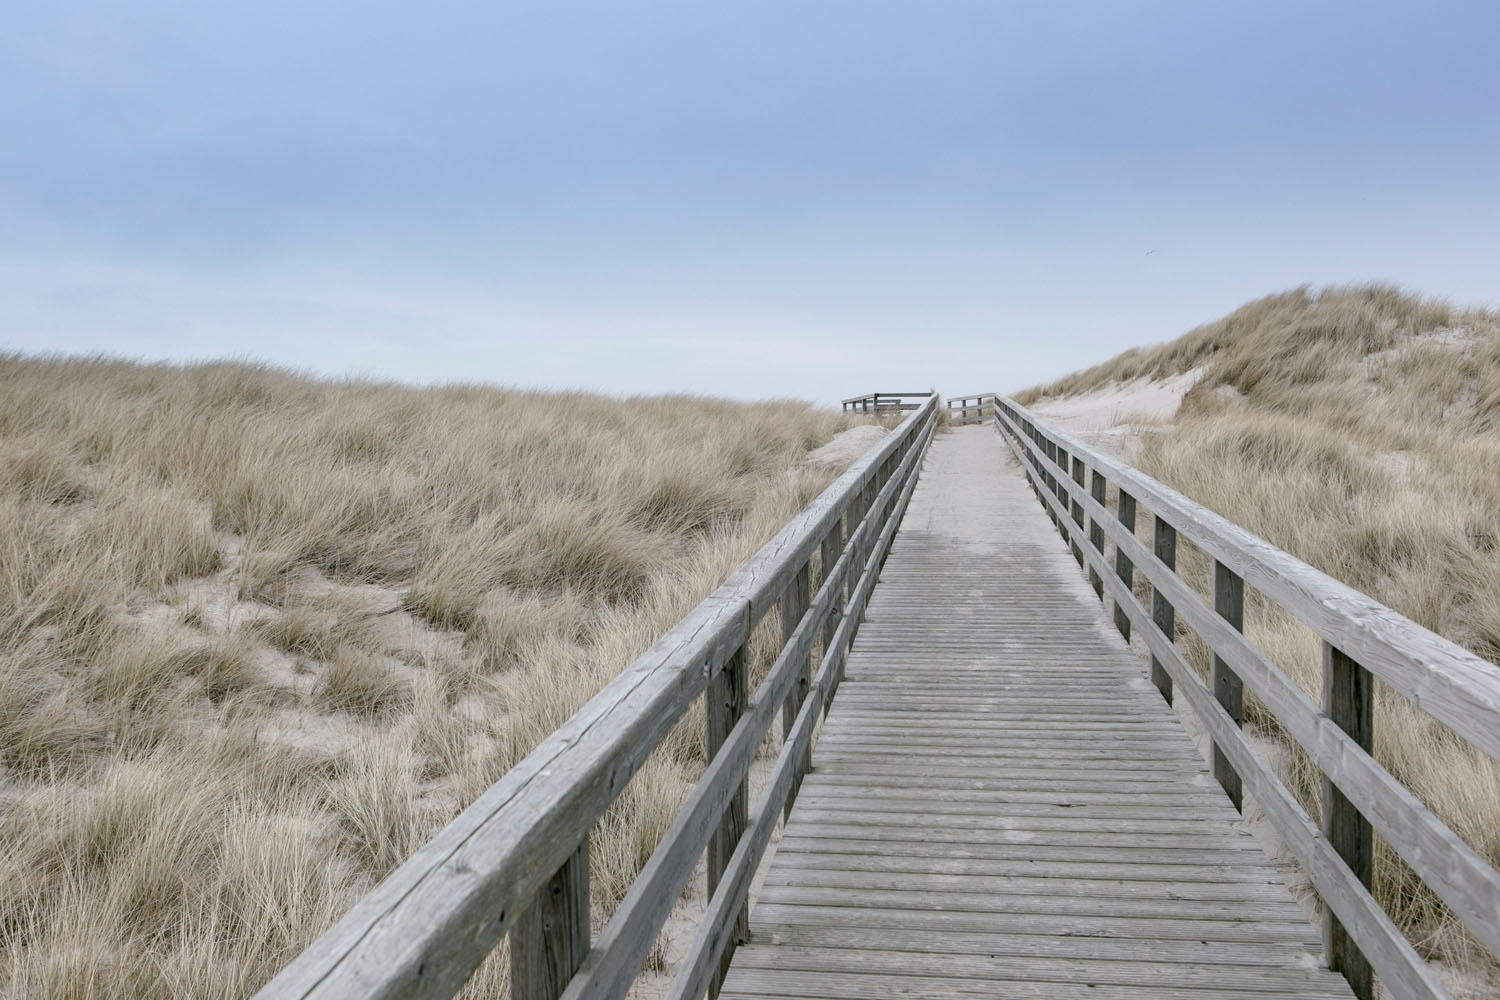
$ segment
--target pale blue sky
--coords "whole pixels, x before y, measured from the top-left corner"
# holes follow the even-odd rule
[[[1300,284],[1387,279],[1464,304],[1500,305],[1500,4],[846,2],[622,3],[7,0],[0,20],[0,348],[178,359],[241,355],[320,372],[406,380],[833,399],[875,389],[1011,390],[1179,333],[1259,295]]]

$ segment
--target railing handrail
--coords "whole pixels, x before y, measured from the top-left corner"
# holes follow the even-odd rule
[[[1233,524],[1143,473],[1061,432],[1009,398],[997,396],[993,420],[1021,462],[1038,495],[1102,599],[1108,589],[1118,626],[1128,637],[1133,625],[1151,650],[1153,678],[1170,701],[1174,681],[1203,721],[1214,743],[1214,770],[1237,806],[1242,781],[1289,845],[1334,916],[1323,927],[1333,964],[1348,977],[1361,997],[1370,994],[1370,966],[1404,997],[1447,997],[1441,984],[1370,894],[1373,827],[1490,951],[1500,955],[1500,875],[1373,758],[1371,673],[1491,756],[1500,759],[1500,669]],[[1325,704],[1321,709],[1241,634],[1244,581],[1317,632],[1325,642]],[[1240,731],[1240,683],[1246,684],[1325,775],[1323,826],[1316,825]],[[1215,561],[1213,609],[1175,573],[1175,541],[1179,532]],[[1176,648],[1172,631],[1177,613],[1204,639],[1213,654],[1211,693]],[[1134,536],[1137,502],[1155,515],[1154,544],[1149,548]],[[1131,590],[1138,569],[1152,586],[1152,611],[1148,613]],[[1119,490],[1118,514],[1105,507],[1108,482]],[[1104,537],[1115,542],[1116,566],[1107,565]]]
[[[991,414],[997,397],[992,393],[981,393],[981,394],[947,397],[946,402],[950,423],[960,426],[982,423]]]
[[[746,714],[769,718],[763,703],[745,704],[743,651],[756,624],[780,601],[785,627],[783,653],[756,697],[782,696],[789,739],[805,750],[812,733],[805,693],[829,694],[858,618],[936,423],[936,395],[924,394],[926,401],[840,477],[696,608],[362,900],[262,989],[258,997],[447,997],[456,992],[508,931],[542,923],[535,913],[550,906],[563,924],[543,946],[541,983],[518,991],[528,996],[558,996],[588,953],[587,846],[590,830],[647,757],[704,692],[709,690],[710,767],[678,819],[695,809],[691,837],[706,840],[705,815],[728,845],[709,866],[726,878],[755,843],[746,831],[743,804],[734,817],[735,780],[743,800],[744,772],[765,730],[746,743]],[[656,930],[637,921],[633,935],[650,931],[643,948],[633,938],[608,955],[619,963],[644,957]],[[821,548],[823,585],[815,602],[807,595],[813,554]],[[821,634],[826,652],[818,679],[804,679],[815,639]],[[789,797],[806,762],[799,757],[777,787]],[[623,991],[591,979],[582,995],[623,996]],[[662,920],[681,888],[652,903]],[[722,936],[703,945],[721,955],[735,943]],[[833,627],[847,596],[849,613]],[[704,850],[699,843],[685,870]]]
[[[843,410],[865,413],[875,413],[897,411],[913,411],[921,408],[926,400],[936,398],[936,391],[914,393],[870,393],[842,400],[841,405]]]
[[[882,398],[889,399],[924,399],[937,394],[929,390],[918,392],[877,392],[867,393],[842,400],[844,404]]]

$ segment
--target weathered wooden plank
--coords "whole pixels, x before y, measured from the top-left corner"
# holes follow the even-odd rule
[[[710,760],[717,756],[745,709],[747,670],[744,648],[742,646],[710,683],[706,697],[706,722],[705,749]],[[746,779],[742,776],[726,804],[716,829],[712,831],[707,847],[706,872],[708,895],[714,894],[748,821],[748,796]],[[748,905],[741,904],[731,920],[730,939],[737,942],[748,939]],[[724,960],[718,968],[709,988],[710,997],[717,997],[724,976],[728,971],[728,962]]]
[[[908,910],[1151,919],[1191,919],[1207,925],[1277,920],[1306,922],[1301,910],[1286,893],[1280,901],[1168,900],[1134,897],[1093,897],[1080,895],[1003,893],[994,891],[976,892],[901,890],[848,887],[786,886],[768,884],[762,888],[759,900],[767,904],[796,905],[831,905]],[[1214,926],[1203,926],[1200,937],[1213,937]]]
[[[1125,531],[1133,534],[1136,526],[1136,506],[1134,498],[1125,490],[1119,489],[1117,497],[1117,520]],[[1115,567],[1116,574],[1127,590],[1133,587],[1133,565],[1125,552],[1117,547]],[[1130,623],[1128,617],[1116,606],[1114,614],[1114,624],[1128,644],[1130,637]],[[1102,537],[1097,547],[1102,549]]]
[[[862,975],[831,972],[748,970],[737,977],[726,998],[806,998],[810,1000],[945,1000],[949,998],[994,998],[997,988],[1004,997],[1021,1000],[1203,1000],[1203,990],[1194,989],[1124,986],[1098,986],[1083,982],[1035,982],[1021,981],[998,983],[940,977],[884,977],[878,974]],[[1266,991],[1225,989],[1211,994],[1218,1000],[1266,1000]],[[1298,994],[1313,1000],[1341,995],[1336,992],[1308,992]]]
[[[1070,898],[1238,902],[1251,901],[1275,903],[1280,912],[1296,914],[1301,910],[1288,909],[1289,898],[1284,884],[1277,881],[1233,882],[1225,880],[1171,881],[1091,879],[1064,875],[1029,877],[1008,873],[993,875],[975,871],[949,872],[871,871],[868,867],[834,868],[826,862],[821,866],[778,864],[765,881],[766,885],[865,889],[883,891],[977,893],[993,896],[1066,896]]]
[[[1232,628],[1243,633],[1243,581],[1227,567],[1216,561],[1213,572],[1214,611]],[[1211,657],[1210,683],[1217,701],[1237,726],[1243,724],[1243,683],[1222,656],[1215,651]],[[1241,781],[1228,760],[1216,745],[1213,754],[1213,767],[1215,775],[1238,810],[1242,805]]]
[[[1007,801],[951,801],[936,797],[910,797],[895,799],[873,795],[821,795],[807,805],[820,811],[855,811],[863,813],[893,812],[915,815],[947,816],[1076,818],[1106,820],[1128,820],[1167,819],[1180,824],[1207,823],[1220,824],[1233,819],[1217,809],[1207,810],[1202,808],[1200,799],[1190,799],[1175,805],[1169,801],[1143,803],[1139,801],[1102,804],[1079,802],[1027,803]]]
[[[1238,892],[1242,886],[1270,887],[1284,897],[1285,887],[1281,880],[1260,865],[1125,863],[1117,861],[1045,861],[1029,858],[977,858],[966,855],[947,856],[911,850],[893,854],[866,853],[851,846],[836,850],[837,845],[817,849],[827,841],[793,839],[778,845],[773,874],[810,869],[855,873],[864,872],[988,876],[1036,880],[1035,889],[1046,892],[1047,886],[1063,884],[1069,880],[1106,880],[1123,885],[1193,886],[1202,884],[1226,892]]]
[[[516,923],[511,934],[511,995],[518,1000],[557,1000],[588,952],[590,936],[588,847],[585,842],[540,890]]]
[[[1299,996],[1346,997],[1341,985],[1327,970],[1289,967],[1238,967],[1220,964],[1206,967],[1167,961],[1156,955],[1114,959],[1069,957],[1057,958],[1030,955],[913,952],[895,948],[832,948],[792,944],[748,949],[741,967],[746,969],[801,971],[890,976],[979,980],[989,984],[1017,983],[1056,984],[1086,983],[1093,987],[1125,986],[1207,990],[1216,995],[1225,990],[1278,992]]]
[[[723,957],[733,953],[737,940],[732,931],[731,915],[748,897],[750,882],[767,845],[778,814],[790,793],[801,761],[812,740],[815,725],[822,713],[823,705],[835,689],[863,607],[875,583],[879,565],[894,536],[917,480],[913,473],[901,487],[889,519],[872,547],[849,597],[848,614],[842,617],[776,762],[771,779],[763,791],[752,820],[725,867],[721,883],[711,892],[705,915],[668,994],[675,1000],[685,1000],[715,989],[714,975]],[[934,429],[929,425],[919,446],[912,448],[911,467],[916,470]],[[824,586],[830,598],[836,591],[837,580]]]
[[[1022,840],[1012,843],[960,835],[950,839],[928,839],[914,835],[910,829],[864,831],[857,827],[825,826],[815,828],[807,827],[787,831],[783,840],[808,851],[821,849],[840,850],[856,849],[874,856],[964,858],[1013,861],[1142,864],[1188,866],[1197,869],[1211,866],[1264,870],[1264,857],[1248,848],[1243,856],[1237,854],[1225,855],[1214,848],[1179,847],[1168,844],[1143,848],[1089,843],[1066,845]]]
[[[1107,493],[1106,478],[1095,468],[1090,477],[1091,494],[1099,505],[1104,506]],[[1094,519],[1090,519],[1089,542],[1100,554],[1104,552],[1104,534],[1102,526]],[[1090,583],[1097,597],[1102,597],[1103,591],[1102,584],[1096,571],[1090,570]]]
[[[783,646],[790,642],[793,634],[800,623],[810,601],[811,566],[807,564],[796,574],[781,599]],[[806,694],[811,677],[811,647],[798,668],[798,680],[785,700],[782,707],[783,737],[790,731]],[[785,809],[789,812],[795,800],[802,776],[810,768],[810,757],[805,756],[799,765]]]
[[[756,903],[756,921],[772,924],[803,924],[868,928],[903,928],[944,932],[954,931],[1016,935],[1046,935],[1081,938],[1156,939],[1282,944],[1297,941],[1310,948],[1320,947],[1317,934],[1309,924],[1300,939],[1288,931],[1296,929],[1283,919],[1210,922],[1170,917],[1140,917],[930,909],[876,908],[833,904],[781,903],[761,900]]]
[[[1136,960],[1147,954],[1160,961],[1211,967],[1223,965],[1265,968],[1289,967],[1309,968],[1308,956],[1302,947],[1258,942],[1211,942],[1190,940],[1088,937],[1035,934],[992,934],[983,932],[829,926],[814,924],[758,924],[757,942],[771,945],[788,944],[845,950],[888,949],[917,954],[963,954],[1095,960]]]
[[[1323,646],[1323,693],[1325,710],[1331,722],[1345,732],[1367,753],[1373,753],[1374,735],[1373,710],[1374,694],[1372,677],[1359,664],[1325,642]],[[1324,777],[1320,831],[1366,889],[1372,886],[1374,862],[1373,829],[1333,781]],[[1325,910],[1323,932],[1330,968],[1343,974],[1360,1000],[1374,1000],[1373,972],[1367,959],[1333,913]]]
[[[1169,522],[1154,516],[1153,553],[1165,568],[1175,575],[1176,555],[1176,532]],[[1152,620],[1164,635],[1175,636],[1175,615],[1173,607],[1159,588],[1153,586],[1152,599]],[[1151,679],[1169,705],[1173,696],[1171,677],[1159,661],[1152,656],[1150,670]],[[1125,558],[1129,558],[1127,545],[1116,548]],[[1117,604],[1116,609],[1117,617],[1122,613]]]

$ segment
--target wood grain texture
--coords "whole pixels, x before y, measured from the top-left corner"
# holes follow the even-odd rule
[[[589,951],[590,935],[588,848],[585,844],[547,881],[517,922],[511,936],[511,996],[517,1000],[557,1000]]]
[[[1343,730],[1368,754],[1374,751],[1374,694],[1372,677],[1358,664],[1325,641],[1323,645],[1323,694],[1325,711],[1331,722]],[[1321,831],[1358,880],[1368,888],[1373,882],[1374,858],[1373,828],[1332,781],[1324,777]],[[1360,1000],[1374,1000],[1374,985],[1371,965],[1332,911],[1325,913],[1323,931],[1330,967],[1344,974]]]
[[[1160,517],[1153,517],[1153,553],[1165,569],[1175,576],[1176,554],[1176,530]],[[1152,586],[1152,616],[1154,624],[1167,636],[1175,636],[1175,615],[1173,607],[1159,588]],[[1173,697],[1171,676],[1153,655],[1150,664],[1151,679],[1169,705]],[[1121,546],[1120,551],[1128,556],[1126,548]]]
[[[1079,575],[996,438],[987,428],[964,428],[937,438],[869,602],[813,756],[813,763],[751,913],[751,943],[737,951],[722,996],[1135,996],[1225,995],[1349,997],[1342,979],[1318,965],[1318,937]],[[1051,495],[1061,519],[1091,553],[1071,510]]]
[[[1244,585],[1240,577],[1222,563],[1215,561],[1213,569],[1214,610],[1229,626],[1238,632],[1244,632]],[[1211,657],[1210,683],[1216,699],[1236,725],[1243,724],[1243,683],[1222,656],[1215,651]],[[1242,804],[1241,783],[1231,764],[1216,745],[1213,754],[1213,767],[1215,775],[1238,810]]]
[[[1136,526],[1136,506],[1134,498],[1123,490],[1119,490],[1117,500],[1117,519],[1124,530],[1133,534]],[[1117,547],[1115,568],[1116,574],[1126,588],[1131,590],[1134,580],[1134,572],[1133,565],[1125,552]],[[1128,644],[1130,638],[1130,624],[1128,616],[1116,607],[1114,615],[1114,624]]]

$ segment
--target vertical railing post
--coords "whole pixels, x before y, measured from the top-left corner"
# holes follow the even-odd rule
[[[1117,519],[1124,530],[1133,536],[1135,532],[1136,522],[1136,505],[1134,497],[1120,488],[1117,499]],[[1127,592],[1133,591],[1133,564],[1122,547],[1117,545],[1115,566],[1116,574]],[[1116,600],[1114,610],[1114,622],[1124,639],[1129,642],[1131,635],[1131,625],[1130,620],[1120,602]]]
[[[1065,505],[1070,505],[1072,519],[1078,530],[1071,540],[1071,544],[1074,556],[1080,567],[1086,565],[1081,541],[1084,533],[1084,515],[1082,503],[1065,492],[1063,499]],[[1085,468],[1082,460],[1074,454],[1071,458],[1071,477],[1076,485],[1080,487],[1084,485]],[[1064,464],[1063,468],[1067,470],[1068,466]]]
[[[810,564],[804,564],[783,593],[780,601],[782,624],[782,647],[786,646],[807,610],[810,600]],[[797,717],[805,700],[811,678],[811,660],[805,656],[798,670],[797,682],[791,689],[782,707],[783,740],[788,742]],[[810,746],[799,761],[785,805],[785,815],[789,817],[803,777],[810,767]]]
[[[1062,482],[1054,479],[1053,486],[1053,492],[1061,503],[1062,513],[1058,516],[1057,527],[1065,542],[1072,546],[1071,532],[1069,531],[1067,514],[1069,501],[1066,489]],[[1069,455],[1065,449],[1053,442],[1054,456],[1054,462],[1066,477],[1070,468]]]
[[[1243,579],[1215,559],[1213,575],[1214,609],[1229,624],[1238,631],[1243,632]],[[1215,698],[1238,727],[1243,721],[1243,683],[1216,651],[1212,657],[1210,681]],[[1242,808],[1241,779],[1216,742],[1213,749],[1213,771],[1237,810]]]
[[[705,695],[705,737],[707,758],[712,760],[722,746],[744,710],[747,698],[747,669],[745,646],[741,646],[711,680]],[[748,798],[746,781],[742,781],[729,802],[717,828],[710,837],[707,855],[707,897],[712,897],[747,825]],[[748,939],[748,905],[740,908],[709,992],[710,999],[717,997],[736,947]]]
[[[590,949],[589,847],[586,835],[581,846],[538,891],[510,931],[511,974],[511,996],[517,1000],[554,1000],[561,995]]]
[[[1155,516],[1153,531],[1153,553],[1169,570],[1175,572],[1176,529],[1161,517]],[[1157,586],[1152,587],[1152,617],[1155,625],[1166,637],[1169,642],[1175,642],[1175,610]],[[1151,679],[1169,705],[1173,699],[1173,679],[1154,654],[1150,665]]]
[[[1368,670],[1326,641],[1323,645],[1323,689],[1325,714],[1368,753],[1373,750],[1373,682]],[[1372,826],[1325,775],[1323,782],[1322,832],[1359,881],[1368,889],[1372,883],[1374,855]],[[1371,966],[1335,915],[1325,906],[1323,924],[1323,937],[1330,968],[1344,975],[1359,1000],[1372,1000],[1375,993]]]
[[[821,544],[821,573],[819,583],[820,588],[829,578],[842,552],[844,541],[844,528],[843,517],[836,520]],[[822,631],[822,642],[823,656],[827,655],[829,646],[837,627],[843,604],[842,600],[835,600],[831,613],[827,616]]]
[[[1091,496],[1101,507],[1106,503],[1107,487],[1105,477],[1096,470],[1092,470],[1090,484]],[[1102,558],[1105,553],[1104,528],[1096,518],[1090,518],[1089,539],[1091,545]],[[1098,598],[1103,601],[1103,581],[1098,571],[1090,563],[1089,572],[1089,580]]]

